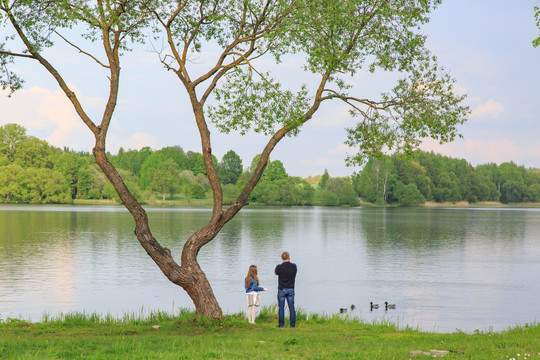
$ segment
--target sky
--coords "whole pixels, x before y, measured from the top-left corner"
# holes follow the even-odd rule
[[[427,46],[438,58],[441,65],[455,77],[459,91],[467,94],[466,103],[472,111],[466,124],[459,127],[462,138],[443,146],[429,139],[422,144],[421,149],[452,157],[465,159],[473,165],[513,161],[518,165],[540,168],[540,48],[532,47],[532,40],[540,35],[540,30],[536,27],[533,8],[540,5],[538,0],[446,0],[431,14],[431,22],[422,29],[428,37]],[[187,97],[178,79],[161,67],[153,50],[163,45],[156,43],[144,45],[123,57],[122,76],[118,106],[112,121],[106,149],[115,155],[119,148],[136,149],[148,146],[155,150],[168,146],[180,145],[184,150],[201,152],[200,140]],[[8,97],[0,91],[0,124],[17,123],[25,127],[28,134],[43,139],[57,147],[66,147],[79,151],[92,151],[93,137],[49,74],[34,62],[22,58],[13,67],[26,81],[23,89]],[[297,137],[288,137],[280,141],[270,159],[282,161],[289,175],[306,177],[322,174],[326,168],[331,176],[349,176],[360,168],[346,166],[345,157],[355,151],[345,145],[347,127],[353,126],[355,122],[340,103],[323,104],[314,118],[307,123]],[[68,46],[60,44],[54,51],[47,50],[45,54],[73,88],[96,123],[101,116],[108,92],[106,73]],[[230,149],[239,154],[246,168],[253,157],[262,151],[268,139],[259,135],[220,134],[215,128],[211,128],[213,153],[219,160]],[[360,72],[352,80],[355,94],[375,97],[380,91],[388,91],[393,85],[388,75]],[[285,80],[283,85],[293,87],[303,83],[312,84],[314,79],[297,71],[301,60],[292,56],[276,67],[269,64]],[[203,67],[211,61],[212,51],[201,54],[192,60],[194,65]]]

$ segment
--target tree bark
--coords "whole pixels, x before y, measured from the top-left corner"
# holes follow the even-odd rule
[[[222,315],[222,311],[214,294],[211,286],[205,274],[201,269],[197,262],[190,263],[192,264],[182,266],[187,273],[189,279],[183,288],[188,294],[194,303],[197,314],[217,318]]]
[[[184,246],[181,265],[174,260],[169,249],[161,246],[153,236],[149,227],[147,215],[145,211],[129,190],[114,167],[107,158],[104,150],[96,146],[93,151],[97,163],[111,182],[125,206],[130,212],[135,222],[135,234],[139,242],[147,253],[158,266],[164,275],[173,283],[181,287],[188,293],[194,304],[197,314],[216,318],[221,316],[222,312],[208,280],[197,261],[196,256],[202,246],[212,240],[223,226],[223,222],[211,224],[200,230],[190,237]]]

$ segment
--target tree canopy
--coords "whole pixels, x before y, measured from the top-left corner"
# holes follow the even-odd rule
[[[297,135],[304,124],[314,117],[323,102],[337,100],[349,105],[351,115],[358,117],[357,124],[349,129],[346,143],[360,150],[347,161],[361,164],[372,155],[379,155],[388,150],[413,151],[422,138],[430,137],[446,143],[458,136],[458,126],[466,120],[468,109],[462,102],[464,98],[453,91],[454,79],[439,66],[436,59],[425,46],[426,38],[421,28],[429,19],[429,13],[440,4],[440,0],[383,1],[379,0],[207,0],[131,0],[89,2],[77,0],[0,0],[0,24],[8,36],[0,40],[0,80],[3,87],[15,91],[21,87],[22,80],[13,70],[14,60],[35,60],[53,76],[79,116],[95,137],[94,155],[97,163],[134,219],[137,239],[168,279],[186,290],[199,313],[219,317],[221,311],[205,275],[197,261],[197,254],[248,202],[269,163],[270,153],[285,136]],[[189,237],[185,243],[178,264],[169,249],[163,248],[153,236],[144,210],[106,154],[106,138],[119,96],[121,54],[139,42],[149,42],[153,36],[164,39],[165,48],[156,54],[164,68],[177,79],[188,96],[201,140],[202,158],[195,156],[196,172],[207,176],[213,198],[213,212],[208,224]],[[234,202],[225,209],[223,191],[218,175],[217,160],[213,157],[208,118],[223,132],[237,131],[243,134],[253,131],[269,136],[257,164]],[[65,41],[78,53],[93,60],[98,68],[106,70],[109,93],[100,119],[92,119],[73,89],[45,55],[55,51],[55,41]],[[318,79],[315,86],[304,85],[292,90],[261,64],[270,60],[278,63],[291,54],[303,58],[303,69]],[[368,98],[350,85],[349,79],[362,70],[394,72],[400,76],[395,86],[376,98]],[[77,36],[101,44],[101,53],[92,54],[70,39]],[[195,52],[208,56],[206,69],[196,68],[189,58]],[[270,171],[285,181],[282,172]]]
[[[222,183],[227,184],[236,184],[243,170],[242,161],[240,157],[233,150],[229,150],[223,157],[221,161],[218,166],[218,171],[219,177]]]
[[[536,23],[536,25],[540,31],[540,8],[535,6],[534,9],[535,14],[534,15]],[[533,46],[536,47],[540,46],[540,35],[539,37],[533,40]]]

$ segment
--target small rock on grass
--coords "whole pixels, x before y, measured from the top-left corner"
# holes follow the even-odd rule
[[[425,352],[421,350],[415,350],[410,352],[410,356],[424,355],[429,356],[432,354],[429,352]]]
[[[445,350],[430,350],[431,354],[436,357],[441,357],[449,354],[449,351]]]
[[[430,350],[430,352],[425,352],[421,350],[414,350],[409,353],[410,356],[415,356],[420,355],[436,357],[442,357],[450,353],[449,352],[448,350]]]

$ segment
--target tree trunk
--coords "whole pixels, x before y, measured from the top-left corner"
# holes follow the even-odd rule
[[[145,211],[127,188],[116,170],[107,158],[104,150],[97,147],[93,151],[97,163],[111,182],[125,206],[130,212],[135,222],[135,235],[141,245],[167,278],[173,283],[183,288],[189,295],[193,301],[197,314],[217,318],[223,315],[210,284],[205,274],[201,269],[196,259],[198,252],[202,246],[212,240],[223,226],[224,222],[210,224],[193,235],[187,240],[182,253],[182,265],[178,264],[173,258],[169,249],[161,246],[153,236],[149,227],[147,215]]]
[[[187,266],[182,266],[186,271],[188,278],[187,284],[184,284],[182,287],[188,294],[194,303],[197,314],[208,316],[216,319],[222,315],[222,311],[216,299],[210,284],[204,272],[201,270],[199,265],[195,262]]]

